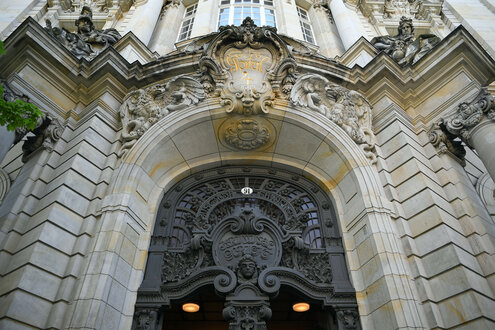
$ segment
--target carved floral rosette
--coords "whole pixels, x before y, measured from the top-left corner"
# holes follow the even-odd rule
[[[199,81],[192,77],[186,76],[180,76],[171,80],[165,84],[156,84],[143,89],[139,89],[128,94],[124,99],[119,111],[122,122],[122,131],[121,136],[122,146],[119,152],[120,157],[124,156],[128,151],[147,130],[162,118],[171,112],[184,110],[193,105],[197,104],[206,98],[203,86]]]
[[[342,128],[361,148],[372,163],[376,163],[375,138],[372,128],[371,113],[371,106],[365,97],[361,94],[330,82],[323,76],[316,74],[307,74],[300,77],[296,82],[291,92],[290,100],[294,105],[308,108],[313,111],[319,113],[332,121]]]

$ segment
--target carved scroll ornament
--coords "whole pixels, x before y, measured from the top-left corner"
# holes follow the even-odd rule
[[[121,135],[122,147],[119,153],[120,157],[124,156],[127,152],[146,131],[163,117],[171,112],[183,110],[202,101],[205,97],[204,90],[202,84],[193,78],[185,76],[180,76],[165,84],[157,84],[147,88],[134,91],[127,95],[119,111],[123,126]]]
[[[457,136],[470,147],[470,140],[472,129],[485,120],[495,121],[495,97],[491,94],[485,86],[474,99],[472,102],[462,102],[458,107],[456,112],[452,117],[444,119],[442,121],[448,131],[455,136]]]
[[[323,76],[316,74],[309,74],[300,77],[292,89],[290,99],[293,104],[305,107],[321,114],[338,125],[360,146],[372,163],[376,163],[375,146],[375,138],[371,126],[371,106],[364,96],[361,94],[330,82]]]

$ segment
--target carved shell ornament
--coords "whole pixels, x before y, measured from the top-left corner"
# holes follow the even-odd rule
[[[308,108],[311,110],[319,113],[332,121],[342,128],[361,148],[370,160],[372,164],[376,163],[375,144],[375,137],[371,127],[371,106],[364,96],[358,92],[350,90],[330,82],[323,76],[316,74],[308,74],[299,77],[291,91],[290,100],[294,105]]]
[[[142,135],[152,126],[162,118],[171,112],[176,111],[180,111],[196,104],[205,99],[206,95],[202,84],[192,77],[184,76],[180,76],[164,84],[158,84],[131,92],[125,98],[119,111],[122,122],[122,132],[121,136],[122,146],[119,152],[119,157],[123,157]]]

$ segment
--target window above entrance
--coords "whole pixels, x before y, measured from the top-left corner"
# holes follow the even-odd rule
[[[228,25],[234,25],[239,26],[246,17],[251,17],[257,26],[269,26],[276,27],[275,10],[273,0],[221,0],[217,27]]]

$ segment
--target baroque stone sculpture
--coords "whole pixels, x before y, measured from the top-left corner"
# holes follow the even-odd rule
[[[50,20],[46,20],[46,30],[57,39],[70,51],[79,58],[91,59],[98,55],[105,48],[116,43],[121,37],[118,31],[112,28],[103,30],[96,30],[92,18],[92,11],[90,7],[84,6],[82,9],[80,17],[74,22],[77,27],[77,33],[73,33],[63,28],[53,27]]]
[[[371,128],[371,106],[364,96],[361,94],[330,82],[323,76],[316,74],[309,74],[299,77],[291,92],[290,100],[293,104],[306,107],[321,114],[337,124],[360,146],[372,163],[376,163],[375,146],[375,138]]]
[[[147,88],[134,91],[128,94],[125,98],[119,111],[123,126],[121,135],[122,147],[119,153],[120,157],[124,155],[146,131],[163,117],[173,111],[180,111],[198,103],[206,97],[202,84],[193,78],[185,76],[180,76],[164,84],[157,84]]]
[[[377,50],[385,52],[401,65],[412,64],[416,62],[435,46],[441,39],[432,34],[423,34],[416,37],[414,35],[414,27],[411,19],[402,16],[398,28],[398,34],[392,37],[388,36],[381,36],[373,38],[371,42]]]

